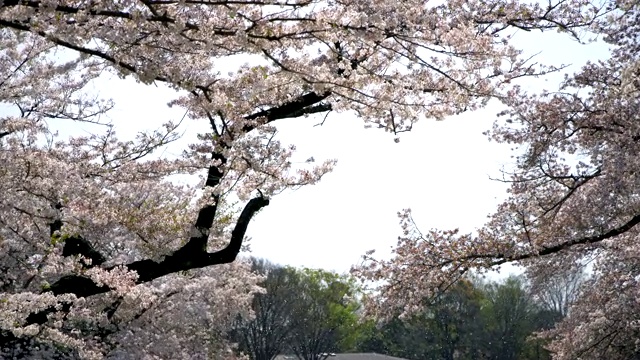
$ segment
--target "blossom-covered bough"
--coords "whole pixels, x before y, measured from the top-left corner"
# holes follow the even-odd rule
[[[561,29],[575,35],[607,9],[583,1],[563,0],[543,5],[503,1],[457,0],[438,5],[416,0],[385,2],[369,0],[180,1],[0,0],[0,279],[0,325],[3,347],[31,338],[38,340],[30,352],[64,348],[85,357],[101,357],[116,348],[130,350],[133,358],[160,357],[168,350],[173,358],[203,356],[195,344],[226,326],[236,313],[249,310],[248,302],[258,280],[244,264],[235,262],[250,220],[274,195],[287,189],[315,183],[335,166],[333,160],[293,168],[294,145],[281,144],[275,136],[277,120],[331,111],[353,111],[367,124],[395,134],[409,130],[419,118],[439,118],[484,106],[490,97],[502,97],[513,80],[557,70],[527,61],[509,42],[514,29]],[[177,92],[170,105],[185,108],[190,119],[209,122],[210,126],[178,159],[155,155],[178,137],[179,122],[162,124],[130,141],[119,141],[113,127],[102,119],[114,104],[90,91],[91,86],[106,73],[148,84],[164,84]],[[85,136],[58,137],[54,130],[66,121],[94,124],[95,133]],[[173,176],[203,174],[202,189],[177,185],[168,180]],[[227,74],[218,70],[218,63],[248,61]],[[207,350],[210,357],[229,357],[223,345]],[[583,176],[569,186],[588,181]],[[224,343],[220,337],[211,343]]]
[[[504,181],[510,183],[508,199],[498,207],[485,226],[471,234],[434,230],[424,233],[419,231],[408,210],[400,214],[404,234],[400,238],[392,261],[379,261],[368,255],[364,265],[356,270],[366,279],[386,280],[380,289],[385,306],[409,313],[419,309],[421,300],[447,287],[469,271],[484,272],[504,263],[515,263],[526,267],[529,276],[535,282],[543,281],[557,273],[588,265],[593,276],[583,286],[579,297],[571,307],[567,318],[554,329],[544,334],[553,340],[550,347],[556,359],[632,359],[640,355],[640,232],[640,164],[638,160],[640,133],[640,9],[638,3],[621,1],[608,6],[618,9],[594,23],[590,28],[612,47],[610,60],[587,63],[579,72],[566,78],[559,91],[539,94],[529,94],[515,86],[503,100],[509,108],[502,114],[507,121],[497,123],[489,135],[498,142],[517,144],[523,151],[513,172],[505,175]]]

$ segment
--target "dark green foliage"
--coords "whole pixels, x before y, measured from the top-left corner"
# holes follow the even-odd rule
[[[270,360],[280,353],[284,346],[292,329],[290,324],[291,308],[290,300],[293,296],[294,287],[297,280],[295,273],[292,269],[277,266],[263,260],[253,259],[253,271],[267,276],[262,285],[267,291],[263,294],[258,294],[253,298],[252,308],[255,314],[255,319],[238,318],[234,323],[234,327],[230,334],[231,339],[239,345],[239,349],[253,360]]]
[[[562,317],[559,313],[545,309],[533,301],[524,282],[519,278],[511,277],[500,283],[482,283],[478,281],[462,280],[441,296],[425,305],[424,311],[405,320],[394,319],[367,331],[367,338],[360,342],[358,351],[367,352],[377,352],[414,360],[538,360],[549,359],[550,355],[544,348],[544,341],[534,338],[534,332],[552,327]]]
[[[360,337],[358,310],[358,304],[355,300],[357,290],[353,281],[346,277],[328,271],[307,269],[301,270],[273,265],[261,260],[253,259],[254,271],[267,276],[262,286],[266,289],[266,293],[257,295],[254,299],[252,306],[255,315],[254,319],[238,318],[230,334],[231,340],[239,344],[239,350],[248,355],[253,360],[270,360],[280,353],[294,353],[304,360],[317,360],[319,354],[353,350]]]

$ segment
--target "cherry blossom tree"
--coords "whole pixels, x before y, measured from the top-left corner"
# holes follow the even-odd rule
[[[412,312],[422,298],[445,289],[469,271],[482,273],[500,264],[513,263],[526,267],[533,282],[578,269],[589,263],[593,268],[591,278],[584,283],[565,320],[545,335],[554,340],[550,346],[556,359],[636,359],[640,351],[639,265],[638,226],[640,221],[638,188],[640,171],[637,157],[640,131],[638,127],[640,59],[640,9],[636,3],[622,1],[609,4],[610,14],[595,21],[591,29],[612,47],[609,60],[588,63],[576,74],[567,77],[558,91],[531,95],[516,85],[503,100],[508,107],[489,134],[496,141],[518,145],[522,150],[514,171],[505,175],[504,181],[511,183],[508,198],[489,219],[485,226],[470,234],[462,234],[458,231],[431,230],[421,233],[408,210],[400,213],[403,230],[392,260],[377,260],[367,255],[364,265],[354,270],[365,279],[384,280],[380,290],[385,306]]]
[[[397,134],[409,130],[419,118],[439,118],[484,106],[491,97],[504,97],[513,80],[557,70],[530,62],[509,42],[514,29],[561,29],[575,35],[603,12],[581,0],[562,0],[544,6],[508,0],[458,0],[439,5],[412,0],[389,3],[369,0],[175,1],[1,0],[0,5],[0,252],[0,325],[3,345],[30,338],[94,359],[110,353],[110,344],[143,352],[148,358],[162,357],[160,347],[182,346],[184,350],[165,350],[188,357],[196,340],[205,336],[196,324],[217,323],[220,328],[247,306],[259,280],[244,264],[232,264],[243,246],[244,235],[253,216],[270,203],[270,198],[285,190],[317,182],[334,167],[335,160],[293,166],[294,147],[276,139],[276,120],[332,111],[353,111],[367,124]],[[177,139],[179,122],[161,123],[130,141],[118,140],[116,128],[103,119],[114,104],[90,89],[103,74],[114,74],[146,84],[163,84],[176,91],[170,105],[184,108],[190,121],[205,121],[211,127],[177,158],[167,158],[157,153]],[[54,129],[63,122],[95,123],[97,131],[86,136],[59,137]],[[176,175],[202,175],[199,187],[179,186],[169,180]],[[219,62],[248,61],[225,74],[216,69]],[[228,348],[222,346],[207,357],[226,357]],[[597,177],[586,173],[575,185]],[[209,319],[200,316],[206,311],[214,312]]]

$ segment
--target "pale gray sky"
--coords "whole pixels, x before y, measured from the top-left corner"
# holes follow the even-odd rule
[[[251,246],[254,253],[280,263],[345,271],[368,249],[379,249],[382,254],[387,253],[399,234],[397,212],[406,207],[412,207],[417,221],[424,227],[457,228],[472,231],[474,226],[481,225],[485,215],[493,209],[504,192],[503,184],[489,180],[489,174],[498,175],[501,164],[509,162],[509,154],[504,147],[487,141],[481,132],[490,127],[492,110],[475,114],[466,114],[443,122],[427,121],[418,124],[413,132],[403,135],[399,144],[394,143],[392,135],[372,129],[364,130],[362,122],[346,114],[330,114],[323,127],[313,127],[317,119],[292,119],[280,124],[281,138],[296,138],[299,151],[317,158],[339,158],[337,168],[317,185],[286,193],[274,198],[270,206],[261,213],[250,226]]]

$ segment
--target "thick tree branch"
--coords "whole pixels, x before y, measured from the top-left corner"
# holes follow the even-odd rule
[[[326,92],[319,94],[315,92],[310,92],[300,96],[293,100],[276,107],[254,113],[245,117],[248,120],[253,120],[261,118],[265,118],[267,123],[280,119],[301,116],[301,115],[325,111],[331,110],[331,104],[322,104],[316,105],[331,95],[331,92],[327,91]],[[256,125],[245,125],[243,128],[243,132],[249,132],[258,126]]]
[[[630,230],[635,226],[640,223],[640,214],[637,214],[624,224],[599,235],[584,237],[563,242],[553,246],[545,247],[540,251],[527,253],[514,256],[510,256],[503,253],[483,255],[479,254],[471,255],[466,257],[466,260],[480,259],[485,258],[492,258],[497,260],[491,262],[491,266],[501,265],[507,263],[529,259],[534,257],[550,255],[556,253],[569,249],[574,246],[579,245],[593,244],[611,238],[621,235]]]
[[[269,204],[269,200],[263,197],[258,197],[250,200],[245,206],[239,217],[233,230],[229,244],[223,249],[212,253],[193,251],[185,245],[158,263],[148,259],[134,262],[125,266],[130,270],[136,271],[138,275],[137,284],[148,282],[168,274],[215,265],[233,262],[240,251],[246,231],[251,220],[258,211]],[[71,293],[79,297],[86,297],[107,292],[111,290],[108,286],[98,286],[92,279],[79,275],[68,275],[63,277],[50,286],[45,292],[49,291],[56,295]],[[56,311],[54,307],[39,312],[30,314],[27,318],[27,324],[42,324],[46,322],[48,315]],[[65,304],[62,309],[63,313],[70,309],[70,304]]]
[[[101,16],[107,18],[118,18],[130,20],[134,20],[134,15],[125,11],[105,10],[101,10],[93,8],[76,7],[68,6],[58,5],[53,9],[57,12],[68,14],[76,14],[80,12],[85,12],[92,16]],[[39,1],[9,0],[0,1],[0,8],[4,7],[23,6],[35,9],[39,9],[43,4]],[[154,15],[150,16],[146,16],[144,21],[167,23],[175,23],[175,19],[169,17],[165,15]],[[196,25],[191,23],[185,23],[184,26],[188,29],[193,30],[197,30],[200,28]],[[228,35],[232,34],[231,32],[229,33],[221,33]]]
[[[331,110],[331,104],[321,102],[332,94],[328,91],[320,94],[314,92],[306,93],[291,101],[275,107],[246,116],[245,119],[250,120],[265,118],[267,123],[286,118],[297,117],[308,114]],[[213,204],[204,207],[199,211],[197,219],[194,225],[192,236],[184,247],[179,250],[188,253],[198,253],[205,254],[210,229],[214,222],[217,209],[217,204],[221,198],[217,195],[214,195],[212,200]],[[218,166],[211,166],[209,169],[205,186],[210,187],[214,187],[218,185],[223,175]],[[211,158],[220,162],[220,165],[224,165],[228,160],[221,154],[215,152]],[[247,124],[242,129],[242,133],[245,134],[257,128],[260,124]]]
[[[310,106],[300,110],[292,112],[285,117],[289,118],[294,118],[315,113],[330,111],[332,110],[332,105],[329,103],[319,103],[319,104],[312,106]]]
[[[179,251],[186,251],[203,254],[205,254],[209,236],[209,232],[214,223],[217,210],[217,206],[220,200],[220,195],[213,194],[211,199],[212,204],[205,206],[199,210],[197,218],[193,226],[191,237],[188,241]],[[205,182],[205,187],[214,187],[218,185],[224,173],[220,170],[219,166],[210,166],[208,170],[207,178]],[[212,159],[220,161],[220,165],[226,164],[227,160],[222,154],[214,153]]]
[[[177,272],[233,262],[239,253],[249,223],[257,211],[269,204],[269,199],[258,197],[250,200],[246,205],[237,221],[229,243],[224,249],[211,253],[192,252],[185,246],[158,262],[147,259],[134,262],[125,266],[130,270],[138,272],[138,284],[151,281],[165,275]],[[69,275],[62,278],[47,289],[57,295],[68,293],[72,293],[80,297],[85,297],[110,291],[108,287],[99,287],[91,280],[86,277],[75,275]]]
[[[575,245],[599,243],[598,242],[621,235],[630,230],[636,225],[640,223],[640,214],[633,217],[626,223],[603,234],[576,239],[550,247],[546,247],[536,255],[542,256],[552,254],[569,248]]]
[[[91,267],[100,265],[106,261],[105,257],[97,251],[95,249],[87,240],[80,236],[74,236],[65,239],[65,246],[64,244],[62,255],[66,257],[76,255],[80,255],[86,258],[91,259],[91,264],[85,267]]]
[[[87,268],[100,265],[106,261],[106,258],[101,254],[91,245],[89,241],[78,235],[76,235],[64,238],[64,245],[62,255],[66,257],[71,256],[80,255],[88,259],[91,259],[91,264],[87,265]],[[49,224],[50,230],[50,235],[52,239],[60,236],[58,232],[62,229],[63,223],[59,218],[57,218]],[[57,203],[52,206],[57,210],[61,210],[64,205]]]

